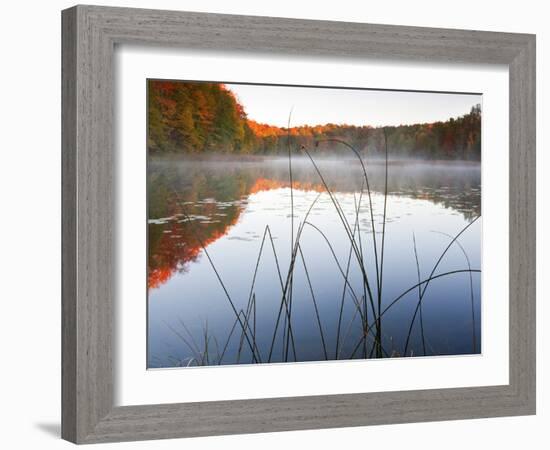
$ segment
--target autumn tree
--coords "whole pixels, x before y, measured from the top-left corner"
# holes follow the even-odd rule
[[[338,145],[315,145],[320,141],[334,139],[342,140],[353,146],[364,156],[383,157],[385,153],[384,133],[382,128],[341,124],[322,124],[297,126],[289,129],[258,123],[248,118],[244,109],[230,90],[220,83],[184,82],[157,80],[148,80],[148,122],[147,145],[151,154],[175,153],[180,154],[201,154],[208,153],[282,155],[286,153],[289,144],[294,150],[304,146],[319,154],[333,152]],[[464,116],[434,123],[391,126],[385,127],[390,157],[419,157],[431,159],[452,159],[479,160],[481,156],[481,106],[476,105]]]

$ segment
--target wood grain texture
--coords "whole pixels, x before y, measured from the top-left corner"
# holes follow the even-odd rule
[[[527,414],[535,413],[535,39],[534,35],[380,25],[86,6],[77,6],[62,12],[63,190],[62,299],[63,405],[62,436],[69,441],[83,443],[247,433]],[[213,402],[113,407],[113,368],[112,363],[115,256],[113,252],[115,195],[113,178],[115,158],[113,114],[113,54],[115,44],[142,44],[180,47],[188,49],[262,53],[287,57],[370,58],[457,63],[506,64],[510,71],[510,384],[502,386]]]
[[[67,11],[62,17],[62,35],[64,36],[62,44],[62,184],[62,340],[62,436],[72,441],[76,440],[76,368],[77,344],[76,325],[76,303],[77,299],[76,282],[76,269],[77,265],[76,246],[76,97],[76,63],[77,59],[76,46],[76,9]]]

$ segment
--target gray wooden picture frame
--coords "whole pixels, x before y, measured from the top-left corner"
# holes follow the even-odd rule
[[[87,443],[264,432],[535,414],[535,35],[226,15],[88,6],[77,6],[62,12],[62,438],[77,443]],[[509,70],[510,217],[509,338],[509,384],[498,386],[297,397],[269,399],[129,406],[114,406],[113,399],[114,255],[114,116],[114,45],[130,43],[205,50],[251,51],[274,55],[310,55],[334,58],[377,58],[418,61],[505,64]]]

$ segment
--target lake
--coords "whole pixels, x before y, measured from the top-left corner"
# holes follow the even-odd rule
[[[477,162],[390,160],[386,188],[385,161],[366,161],[370,198],[358,159],[315,158],[321,177],[309,159],[300,156],[292,159],[292,186],[287,158],[204,161],[171,157],[148,158],[148,368],[184,367],[201,365],[297,362],[345,359],[476,354],[481,352],[481,233],[481,169]]]

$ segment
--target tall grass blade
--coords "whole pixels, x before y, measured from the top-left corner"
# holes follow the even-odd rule
[[[250,338],[246,332],[246,328],[241,320],[240,316],[234,303],[223,281],[219,272],[203,242],[192,226],[190,226],[191,232],[199,244],[215,274],[218,281],[228,301],[235,316],[239,322],[241,329],[245,334],[245,337],[252,353],[254,362],[261,362],[261,361],[256,354],[255,350],[252,345]],[[192,220],[186,211],[176,192],[175,195],[182,210],[183,215],[187,224],[192,224]]]
[[[482,216],[477,216],[468,224],[457,234],[455,236],[441,254],[438,259],[431,271],[429,280],[434,273],[448,251],[456,240],[468,229]],[[428,286],[429,286],[429,282],[424,284],[420,298],[416,306],[409,328],[405,345],[404,355],[407,351],[415,320],[423,299]]]
[[[327,346],[326,346],[324,334],[317,303],[314,292],[309,273],[304,255],[302,249],[300,245],[298,245],[299,251],[303,265],[311,296],[315,312],[317,322],[319,329],[321,341],[323,349],[325,360],[328,360]]]
[[[423,351],[424,356],[426,356],[426,347],[424,329],[423,318],[422,303],[422,299],[421,286],[419,285],[418,287],[419,309],[420,326],[421,330],[421,336]],[[416,263],[417,273],[418,282],[420,283],[421,279],[420,268],[417,249],[416,241],[414,231],[413,233],[413,243],[415,259]],[[468,266],[469,270],[472,267]]]
[[[475,315],[475,306],[474,297],[473,282],[472,273],[469,273],[470,293],[471,310],[472,326],[472,335],[473,353],[476,353],[477,349],[476,324]],[[468,268],[471,268],[471,264],[470,259],[466,251],[458,239],[455,242],[462,252],[466,260]],[[436,231],[432,231],[435,233],[441,234],[451,239],[454,237],[444,232]]]

